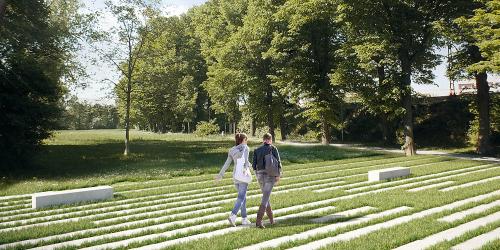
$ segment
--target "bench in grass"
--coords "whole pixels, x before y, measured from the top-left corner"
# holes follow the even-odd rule
[[[36,193],[32,195],[32,208],[41,208],[56,205],[77,203],[87,201],[93,201],[109,199],[113,197],[113,188],[110,186],[99,186],[95,187],[78,189],[59,191],[52,191],[46,192]]]
[[[393,167],[395,168],[390,168],[377,170],[369,171],[368,174],[368,180],[371,182],[379,181],[401,177],[405,177],[410,175],[410,168],[402,167]]]

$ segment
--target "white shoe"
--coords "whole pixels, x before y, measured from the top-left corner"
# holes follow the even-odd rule
[[[252,224],[250,220],[247,218],[242,218],[242,225],[251,225]]]
[[[237,225],[235,224],[237,216],[233,214],[231,214],[228,219],[229,223],[234,227]]]

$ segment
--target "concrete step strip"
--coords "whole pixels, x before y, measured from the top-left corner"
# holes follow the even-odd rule
[[[320,227],[303,232],[291,235],[284,236],[252,245],[239,249],[242,250],[255,250],[267,248],[274,248],[278,247],[283,244],[292,241],[306,239],[313,236],[330,232],[343,228],[361,224],[380,218],[398,213],[412,209],[408,207],[399,207],[393,209],[387,210],[379,213],[371,214],[366,216],[332,224]],[[350,210],[338,214],[338,216],[346,217],[355,215],[356,213]]]
[[[368,181],[364,181],[360,182],[352,183],[349,184],[337,186],[325,188],[314,190],[313,191],[313,192],[317,192],[319,193],[333,190],[340,189],[349,188],[354,187],[360,185],[367,184],[371,183]],[[367,174],[362,174],[365,175]]]
[[[466,183],[459,185],[454,186],[441,189],[438,191],[445,192],[455,190],[461,188],[468,187],[472,186],[477,185],[495,180],[500,180],[500,176],[496,176],[494,177],[488,178],[476,181]]]
[[[3,208],[4,206],[21,205],[27,205],[31,204],[31,199],[27,200],[29,199],[22,199],[24,200],[9,201],[5,202],[1,202],[0,204],[0,208]]]
[[[466,233],[487,225],[495,221],[500,221],[500,212],[496,212],[496,213],[474,220],[455,227],[427,237],[423,239],[415,241],[397,248],[394,250],[422,250],[444,241],[449,241],[454,239]]]
[[[171,197],[175,195],[156,195],[136,198],[126,199],[115,201],[104,201],[102,202],[83,205],[77,205],[73,207],[67,208],[57,208],[50,210],[39,211],[32,209],[27,209],[34,212],[19,214],[8,216],[2,217],[3,221],[8,220],[12,220],[13,221],[17,218],[21,218],[27,215],[34,216],[41,216],[36,218],[38,218],[49,213],[59,212],[64,213],[71,213],[82,212],[78,210],[90,211],[87,209],[108,209],[114,207],[123,207],[127,208],[138,204],[142,204],[148,202],[154,202],[159,199],[148,200],[144,201],[144,198],[159,198],[163,202],[167,202],[180,200],[184,199],[189,200],[190,198],[205,197],[209,194],[214,194],[226,192],[230,192],[227,190],[221,190],[217,191],[212,191],[208,193],[195,194],[184,196],[181,195],[176,197]],[[0,226],[1,225],[6,222],[0,222]],[[109,205],[111,206],[104,206]]]
[[[357,170],[365,168],[372,168],[377,167],[394,164],[395,163],[386,163],[382,164],[377,164],[369,166],[351,168],[349,169],[339,169],[328,171],[321,172],[317,173],[303,174],[299,174],[292,176],[287,176],[287,173],[281,180],[295,179],[310,176],[322,175],[327,174],[342,172],[353,170]],[[169,188],[165,186],[161,186],[159,187],[153,187],[141,189],[131,190],[118,192],[116,193],[137,192],[141,192],[151,190],[164,189]],[[425,158],[423,159],[417,159],[402,161],[394,162],[396,163],[405,162],[405,163],[418,161],[427,160],[431,158]],[[301,171],[313,170],[319,167],[313,167],[311,168],[304,169]],[[207,180],[209,181],[204,181],[203,183],[209,183],[214,181],[212,180]],[[331,167],[336,167],[332,165]],[[434,164],[438,164],[436,163],[431,163]],[[197,183],[197,184],[201,184],[202,183]]]
[[[410,183],[408,184],[385,188],[352,195],[343,196],[325,200],[311,203],[312,204],[320,205],[328,203],[339,200],[347,199],[367,194],[380,192],[394,189],[413,185],[417,185],[420,183]],[[0,232],[21,229],[25,229],[34,226],[45,225],[49,225],[55,223],[78,221],[79,219],[72,218],[68,219],[51,222],[47,222],[39,224],[30,225],[13,228],[9,228],[0,230]],[[201,205],[217,205],[234,200],[232,199],[227,199],[227,200],[211,202],[207,204],[197,204],[197,205],[181,207],[182,208],[193,208],[198,207]],[[247,197],[250,198],[260,196],[260,194]],[[149,207],[147,208],[152,208],[156,209],[159,205],[155,206]],[[291,190],[283,190],[283,192],[288,192]],[[121,213],[125,213],[127,211],[121,211]],[[426,180],[427,182],[433,180]],[[452,177],[446,176],[450,178]],[[86,218],[81,218],[84,219]]]
[[[395,186],[397,187],[391,187],[379,190],[373,190],[368,192],[345,196],[339,197],[334,198],[320,201],[311,203],[309,203],[309,205],[314,206],[321,205],[335,201],[340,200],[347,199],[363,195],[371,193],[379,192],[383,191],[390,190],[397,188],[399,188],[399,186]],[[416,183],[409,183],[413,185]],[[254,195],[257,196],[259,195]],[[407,183],[406,185],[408,185]]]
[[[375,160],[366,160],[335,165],[320,166],[314,167],[305,167],[308,169],[312,169],[314,170],[328,168],[345,166],[370,162],[384,161],[388,159],[379,159]],[[213,175],[206,175],[210,179],[191,183],[187,183],[173,184],[166,186],[154,187],[150,187],[147,189],[154,188],[167,188],[171,186],[175,186],[176,187],[180,186],[200,184],[213,182]],[[441,157],[429,157],[421,158],[409,161],[403,157],[393,157],[392,159],[400,159],[397,161],[373,165],[374,166],[379,166],[402,162],[406,162],[425,160],[436,158],[443,158]],[[144,189],[134,189],[132,190],[121,191],[117,193],[119,193],[144,191]],[[287,173],[292,173],[304,171],[306,170],[302,168],[300,169],[296,169],[287,171]],[[357,167],[354,168],[344,169],[345,171],[357,169]],[[117,187],[122,187],[126,185],[114,185]],[[156,182],[162,182],[166,180],[159,180]],[[365,166],[358,168],[367,168]],[[129,184],[132,185],[138,185],[137,184]],[[151,183],[150,181],[146,183]]]
[[[477,202],[493,197],[500,195],[500,190],[499,190],[465,199],[441,206],[432,208],[425,210],[409,215],[400,217],[387,221],[379,223],[344,233],[334,236],[315,241],[291,249],[298,250],[298,249],[307,250],[313,250],[328,246],[336,242],[343,241],[348,241],[379,230],[392,227],[406,223],[416,219],[420,219],[430,215],[457,208],[469,203],[473,202]]]
[[[22,245],[27,245],[38,244],[49,241],[57,239],[75,237],[86,234],[91,233],[105,232],[107,230],[113,230],[142,224],[147,223],[155,222],[167,219],[174,219],[180,217],[200,214],[209,212],[213,212],[218,211],[222,209],[221,207],[210,208],[197,210],[181,213],[139,220],[121,223],[108,226],[71,232],[62,234],[39,238],[35,239],[25,240],[8,244],[0,245],[0,249],[5,249],[15,247],[19,247]],[[227,215],[227,213],[216,213],[194,218],[195,219],[188,219],[176,221],[168,222],[174,225],[180,225],[198,221],[199,220],[209,219],[223,215]],[[250,211],[252,209],[247,209]]]
[[[100,249],[113,248],[127,245],[133,242],[137,242],[158,237],[167,237],[183,233],[187,233],[194,230],[197,230],[229,224],[225,218],[224,220],[196,225],[156,234],[152,234],[131,238],[124,240],[90,247],[87,249]],[[44,246],[36,249],[54,249],[62,247],[72,247],[79,246],[86,242],[130,236],[149,230],[161,230],[167,228],[172,227],[172,223],[165,223],[131,230],[127,230],[119,232],[103,235],[81,239]],[[287,212],[304,208],[304,204],[296,206],[275,210],[276,215]],[[323,208],[317,211],[327,211],[336,208],[332,207],[327,208],[329,209]],[[195,218],[190,223],[201,221],[203,221]],[[255,214],[247,216],[251,219],[255,218]],[[228,212],[223,214],[228,215]],[[254,210],[258,208],[251,208]]]
[[[455,250],[471,250],[480,249],[485,245],[493,241],[498,240],[500,239],[500,227],[496,229],[494,229],[494,230],[484,234],[478,236],[468,240],[464,242],[454,246],[450,249]]]
[[[28,215],[34,216],[57,212],[69,214],[69,215],[78,213],[82,213],[82,211],[74,211],[75,208],[82,210],[86,209],[85,212],[104,212],[113,208],[128,208],[132,206],[152,203],[152,204],[161,202],[161,203],[183,199],[190,200],[187,198],[198,197],[204,197],[197,201],[205,201],[210,198],[215,198],[226,197],[232,194],[228,194],[216,196],[212,195],[213,193],[229,192],[227,190],[213,191],[212,189],[204,193],[181,196],[171,197],[171,194],[165,195],[159,195],[147,196],[147,198],[160,197],[158,198],[167,196],[168,198],[159,199],[147,201],[139,201],[145,197],[120,200],[121,201],[113,201],[77,206],[69,208],[62,208],[50,210],[46,210],[37,212],[34,209],[28,208],[24,210],[32,211],[34,212],[28,213],[18,214],[10,216],[4,216],[2,219],[7,222],[0,222],[0,226],[5,225],[10,225],[15,224],[14,222],[16,218],[24,217]],[[296,183],[276,186],[276,190],[280,190],[285,188],[299,186],[304,186],[311,183],[339,180],[345,178],[362,175],[364,174],[361,174],[344,177],[335,177]],[[113,206],[100,207],[104,204],[108,204]],[[259,190],[254,190],[249,192],[259,193]],[[87,210],[90,208],[94,208],[95,207],[99,207],[92,210]],[[45,217],[37,217],[37,219],[47,218]],[[234,183],[233,185],[227,187],[234,187]],[[55,215],[47,215],[50,217]],[[205,197],[210,194],[210,197]],[[19,220],[25,220],[24,218]]]
[[[61,222],[60,220],[70,216],[73,219],[95,219],[110,215],[127,215],[134,212],[147,211],[154,209],[159,209],[167,207],[170,208],[175,205],[181,206],[213,199],[224,197],[231,197],[235,194],[227,194],[221,195],[210,197],[199,198],[195,200],[188,200],[162,204],[163,199],[157,200],[153,202],[141,203],[142,206],[134,208],[129,208],[136,204],[132,204],[106,207],[95,209],[80,211],[70,212],[28,219],[14,220],[0,223],[0,226],[7,226],[16,225],[20,223],[24,226],[34,226],[40,223],[44,223],[53,221],[56,222]],[[1,232],[8,228],[2,228],[0,231]],[[147,205],[151,204],[151,206]]]
[[[325,216],[318,218],[310,220],[315,223],[325,223],[330,221],[352,216],[356,214],[362,213],[375,209],[375,208],[369,206],[366,206],[354,209],[353,209],[330,215]]]
[[[132,209],[107,212],[105,210],[110,210],[114,207],[108,207],[105,209],[89,210],[93,212],[102,212],[97,214],[84,215],[90,211],[81,211],[50,216],[45,217],[41,217],[25,220],[24,223],[32,223],[34,224],[21,225],[0,229],[0,233],[9,231],[25,229],[37,226],[44,226],[57,223],[72,222],[85,219],[100,220],[97,218],[112,215],[118,216],[123,215],[127,216],[133,213],[143,211],[148,212],[155,209],[161,209],[166,206],[179,205],[186,205],[180,207],[164,209],[170,211],[177,211],[183,209],[192,209],[202,207],[217,205],[233,201],[235,194],[227,194],[225,195],[218,195],[209,197],[166,204],[162,204],[147,206]],[[286,193],[293,191],[306,189],[310,186],[300,187],[276,191],[274,192],[275,194]],[[247,195],[247,199],[249,198],[260,197],[261,195],[259,190],[255,190],[248,193],[256,193],[253,195]],[[13,221],[9,222],[1,223],[0,224],[5,226],[14,225],[21,221]],[[208,200],[216,199],[217,198],[229,198],[227,199],[202,203]],[[46,221],[40,222],[41,218],[48,219],[56,219],[52,221]],[[80,217],[64,218],[65,217],[71,215],[80,216]],[[324,184],[317,184],[310,187],[316,187]],[[191,203],[197,203],[193,205],[188,205]],[[159,203],[158,199],[155,203]]]
[[[156,244],[148,245],[134,249],[143,249],[147,250],[154,249],[162,249],[166,247],[191,241],[200,239],[213,237],[219,235],[223,235],[232,232],[239,231],[249,227],[241,226],[239,227],[232,227],[223,229],[219,229],[211,232],[192,235],[171,240]],[[321,208],[287,215],[275,218],[275,221],[278,222],[290,219],[322,213],[335,208],[333,207],[327,207],[325,208]],[[166,237],[163,235],[157,235],[148,239],[153,239],[161,237]],[[107,249],[99,247],[97,250],[102,250]],[[279,214],[279,210],[276,210],[275,213]],[[86,250],[95,249],[93,248],[87,248]],[[127,241],[127,245],[133,242],[128,242]],[[140,241],[133,241],[138,242]]]
[[[430,189],[445,186],[450,185],[456,182],[452,181],[445,181],[447,182],[442,182],[428,185],[406,190],[409,192],[416,192]]]
[[[356,188],[359,186],[366,187],[368,187],[363,184],[368,184],[379,185],[377,184],[373,184],[373,182],[367,181],[361,181],[363,182],[350,183],[350,184],[332,187],[324,188],[315,190],[312,192],[319,192],[317,193],[324,192],[339,189],[343,189],[347,188],[348,189],[347,191],[352,188]],[[428,164],[424,164],[411,166],[411,168],[422,167],[435,164],[439,164],[437,163],[426,163]],[[361,176],[366,176],[368,175],[364,173],[365,174],[354,175],[350,177]]]
[[[22,194],[18,195],[4,196],[0,196],[0,201],[6,200],[10,200],[22,198],[30,198],[31,196],[31,194]]]
[[[470,215],[481,213],[485,211],[500,205],[500,200],[497,200],[487,204],[483,204],[466,210],[454,213],[450,215],[443,217],[437,220],[439,221],[451,223],[462,219]]]
[[[488,168],[488,166],[497,165],[495,164],[485,164],[483,165],[475,166],[458,169],[454,170],[450,170],[432,174],[421,175],[421,176],[407,178],[400,180],[385,182],[380,183],[356,188],[354,188],[346,190],[348,192],[353,192],[360,191],[368,189],[375,187],[382,187],[394,184],[402,183],[407,182],[412,180],[416,180],[423,179],[431,177],[437,177],[449,174],[456,173],[460,173],[478,169],[486,169],[483,171],[486,171],[499,168],[498,166],[496,167],[492,167]]]
[[[176,205],[185,205],[191,203],[196,203],[203,202],[214,199],[233,197],[235,194],[224,194],[222,195],[215,195],[207,197],[199,198],[170,203],[164,203],[165,202],[171,201],[172,198],[168,198],[130,204],[111,206],[82,211],[77,211],[39,217],[28,219],[15,220],[15,218],[28,215],[27,214],[5,217],[4,218],[10,221],[0,223],[0,226],[5,226],[14,225],[18,223],[26,224],[42,220],[58,219],[69,216],[87,216],[86,214],[94,212],[102,212],[97,216],[101,217],[107,213],[116,213],[116,211],[106,212],[114,209],[121,210],[126,209],[135,205],[144,205],[161,203],[154,208]],[[322,184],[307,186],[307,184],[312,183],[337,180],[341,179],[341,177],[336,177],[332,178],[328,178],[324,179],[278,186],[276,186],[277,191],[274,193],[286,193],[291,191],[300,190],[328,185],[332,185],[337,183],[341,183],[342,181],[328,183],[326,184]],[[260,190],[253,190],[248,192],[248,194],[259,194]],[[133,209],[129,209],[129,211],[141,211],[146,206]],[[50,212],[54,212],[54,210],[49,210],[40,213],[40,215]],[[289,187],[297,187],[289,190],[281,190]],[[64,212],[70,208],[65,209],[60,209],[57,211]],[[0,229],[1,233],[3,229]]]
[[[30,213],[19,214],[8,216],[4,216],[4,220],[8,219],[11,220],[14,218],[24,217],[26,214],[33,215],[37,215],[51,213],[55,211],[62,212],[70,210],[74,210],[76,208],[82,209],[86,209],[94,207],[102,206],[103,203],[96,204],[90,204],[78,206],[70,208],[62,208],[53,210],[41,211],[37,211],[33,209],[29,208],[13,211],[7,213],[17,213],[21,211],[33,211]],[[121,200],[119,201],[115,201],[103,202],[111,204],[118,202],[124,203],[130,200],[135,199],[158,197],[158,196],[169,197],[176,196],[176,198],[180,198],[184,196],[178,196],[182,193],[191,193],[194,191],[206,191],[206,193],[212,193],[213,190],[232,187],[234,185],[225,185],[227,186],[208,188],[200,189],[196,190],[192,190],[178,193],[179,194],[173,193],[166,194],[160,195],[153,195],[142,197]],[[331,180],[335,180],[345,178],[349,178],[363,175],[365,174],[356,174],[352,175],[344,176],[329,178]],[[340,172],[343,170],[330,171],[333,172]],[[414,161],[418,161],[423,159],[413,160]],[[424,164],[420,166],[428,165],[429,164]],[[200,194],[193,194],[196,195],[202,195]],[[320,179],[315,181],[321,181]],[[429,163],[432,164],[437,164],[435,163]],[[385,163],[381,165],[386,165]],[[372,165],[368,167],[373,167]],[[323,179],[324,181],[328,179]],[[130,203],[126,205],[131,205]],[[416,165],[415,167],[420,165]]]

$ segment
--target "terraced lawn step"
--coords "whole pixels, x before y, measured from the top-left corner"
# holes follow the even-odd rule
[[[136,250],[151,250],[162,249],[171,246],[183,243],[201,239],[214,237],[219,235],[223,235],[228,233],[242,230],[249,227],[243,226],[238,227],[233,227],[222,229],[217,230],[206,233],[197,234],[172,240],[168,240],[160,243],[143,246],[144,247],[134,248]],[[275,218],[275,221],[278,222],[290,219],[304,216],[308,216],[324,212],[335,208],[333,207],[329,207],[325,208],[321,208],[313,210],[301,212],[300,213],[290,214],[283,216]],[[278,209],[278,210],[273,211],[278,214],[283,211]],[[96,249],[94,248],[89,248],[84,250]],[[101,249],[106,249],[104,248],[98,248]]]
[[[474,220],[461,225],[441,232],[427,237],[396,248],[396,250],[416,250],[425,249],[438,243],[444,241],[448,241],[458,237],[466,233],[466,232],[474,230],[487,225],[491,223],[496,221],[500,221],[500,212],[496,212],[496,213]]]
[[[91,250],[90,249],[96,250],[114,248],[120,248],[128,245],[132,243],[142,242],[148,240],[165,237],[170,237],[179,234],[187,233],[191,231],[222,226],[229,224],[225,218],[224,220],[202,224],[155,234],[151,234],[139,237],[135,237],[125,240],[110,243],[81,249]],[[324,212],[335,209],[335,207],[325,207],[283,216],[279,216],[280,213],[285,213],[304,208],[303,204],[291,207],[274,210],[275,216],[277,216],[276,221],[299,217],[302,216],[306,216]],[[173,245],[192,240],[198,237],[205,238],[210,235],[210,237],[217,235],[220,235],[241,230],[247,227],[245,226],[241,226],[237,227],[231,227],[217,230],[204,234],[198,234],[191,236],[179,238],[168,243],[169,245]],[[255,214],[253,215],[248,215],[249,219],[255,219]],[[149,245],[147,249],[154,249],[154,246]]]
[[[387,221],[380,223],[375,224],[344,233],[331,237],[329,237],[303,245],[291,249],[298,250],[298,249],[309,250],[318,249],[335,243],[335,242],[351,240],[376,231],[383,229],[392,227],[431,215],[448,210],[454,209],[469,203],[479,201],[490,198],[495,196],[500,195],[500,190],[462,200],[438,207],[432,208],[419,212],[409,215],[400,217]]]
[[[358,170],[366,168],[372,168],[391,165],[395,163],[399,163],[403,162],[405,163],[409,163],[433,159],[439,159],[437,158],[425,158],[413,159],[409,160],[402,157],[400,161],[394,162],[377,164],[373,165],[356,167],[344,169],[336,169],[328,171],[324,171],[315,173],[310,173],[298,174],[290,176],[290,172],[306,172],[306,170],[302,169],[287,171],[287,175],[282,178],[282,181],[293,179],[301,178],[320,175],[337,173],[349,171],[354,170]],[[130,193],[135,192],[141,192],[155,190],[167,189],[173,186],[177,187],[180,186],[193,185],[197,185],[205,183],[213,183],[213,175],[211,175],[210,180],[193,183],[185,183],[181,185],[174,184],[167,186],[160,186],[131,190],[115,192],[118,194]],[[323,166],[313,167],[307,168],[307,171],[315,170],[317,169],[332,168],[339,167],[334,165],[327,166]],[[432,164],[436,164],[440,162],[434,162],[430,163],[422,164],[423,165]],[[230,188],[233,184],[225,186]],[[341,166],[342,164],[338,165]]]
[[[103,227],[93,229],[83,230],[62,234],[52,236],[29,240],[21,241],[13,243],[8,244],[0,245],[0,249],[4,249],[12,247],[19,247],[20,245],[35,244],[39,244],[43,242],[47,242],[52,240],[65,238],[82,236],[91,233],[105,232],[107,230],[114,230],[125,229],[128,227],[142,224],[158,222],[164,220],[169,219],[173,219],[178,217],[191,216],[209,212],[213,212],[221,210],[220,206],[214,208],[202,209],[188,212],[169,215],[152,218],[145,219],[134,221],[125,222]],[[207,219],[214,218],[222,216],[227,215],[227,212],[223,213],[216,213],[203,216],[197,217],[190,219],[186,219],[177,221],[169,222],[171,226],[187,224]],[[250,212],[257,209],[256,207],[252,208],[246,209]]]
[[[478,249],[492,241],[500,239],[500,228],[498,228],[494,230],[484,234],[478,236],[464,242],[453,247],[452,246],[452,250],[467,250]]]
[[[473,169],[475,173],[481,172],[488,171],[500,168],[500,166],[492,167],[488,167],[496,164],[486,164],[482,165],[465,168],[454,170],[445,171],[433,174],[429,174],[415,177],[408,178],[401,180],[387,182],[355,188],[349,189],[345,191],[349,192],[353,192],[360,191],[368,189],[375,187],[380,187],[387,186],[400,183],[403,183],[415,180],[444,176],[440,178],[436,178],[433,180],[439,180],[449,178],[448,174],[461,173],[452,176],[456,177],[466,175],[472,172]]]
[[[360,224],[379,218],[405,211],[412,208],[406,207],[401,207],[392,209],[378,213],[372,214],[366,216],[345,221],[317,228],[300,233],[281,237],[245,247],[239,250],[254,250],[268,248],[278,247],[283,244],[289,242],[308,238],[316,235],[334,231],[338,229],[356,225]],[[336,214],[332,217],[331,215],[323,217],[317,219],[317,221],[325,222],[335,218],[356,216],[357,214],[368,211],[370,209],[365,209],[361,210],[359,208],[341,212]]]
[[[481,205],[462,211],[449,215],[439,219],[437,220],[444,222],[454,222],[462,219],[470,215],[481,213],[489,209],[493,208],[497,206],[500,206],[500,200],[496,200],[496,201],[486,204]]]
[[[409,189],[406,191],[411,192],[416,192],[430,189],[445,186],[450,185],[456,182],[452,181],[446,181],[444,182],[443,182],[427,185],[415,188]]]
[[[488,178],[476,181],[466,183],[459,185],[441,189],[440,191],[444,192],[449,191],[455,190],[461,188],[468,187],[484,183],[496,180],[500,180],[500,176],[496,176],[494,177]]]

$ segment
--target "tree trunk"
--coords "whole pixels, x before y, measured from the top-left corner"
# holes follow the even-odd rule
[[[491,153],[493,149],[490,142],[490,130],[491,132],[490,123],[490,105],[489,88],[487,80],[487,73],[479,73],[475,75],[477,94],[477,102],[479,123],[478,138],[476,148],[476,152],[479,154],[486,155]]]
[[[323,117],[322,120],[321,124],[322,136],[322,144],[327,145],[331,143],[330,125],[326,119],[326,117]]]
[[[129,139],[130,119],[130,115],[131,95],[131,80],[129,77],[127,85],[126,100],[126,109],[125,128],[126,132],[125,133],[125,147],[124,154],[125,156],[129,155],[130,151],[129,146]]]
[[[280,115],[280,121],[281,139],[282,141],[286,141],[287,140],[288,128],[288,124],[284,115]]]
[[[5,16],[6,6],[6,0],[0,0],[0,22],[4,21],[3,20],[4,14]]]
[[[272,86],[269,84],[266,94],[267,108],[268,106],[267,113],[267,121],[269,129],[269,132],[274,140],[276,140],[275,135],[275,129],[274,118],[273,105]]]
[[[402,83],[402,103],[405,110],[404,123],[404,127],[405,143],[402,148],[405,152],[406,156],[411,156],[416,155],[416,148],[414,139],[413,128],[412,100],[411,93],[411,66],[407,59],[403,57],[402,62],[402,72],[403,76]]]
[[[380,126],[382,133],[382,139],[385,145],[389,144],[388,135],[388,123],[387,116],[386,114],[382,114],[381,117],[381,122]]]
[[[252,117],[251,120],[251,136],[254,137],[256,136],[256,123],[255,118]]]

